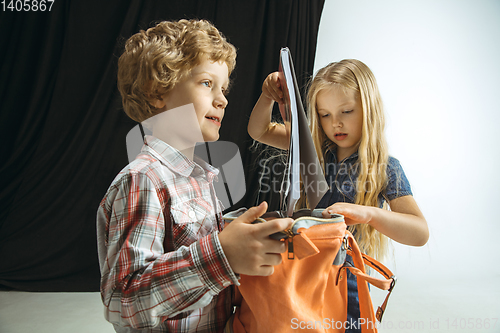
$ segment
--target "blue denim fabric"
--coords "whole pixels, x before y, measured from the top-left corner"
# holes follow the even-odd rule
[[[348,298],[347,319],[347,323],[350,323],[346,327],[345,333],[361,333],[361,328],[358,327],[358,318],[360,318],[359,300],[358,296],[357,285],[357,279],[355,275],[351,273],[349,269],[347,269],[347,280]],[[347,256],[346,261],[349,261],[352,265],[352,257]]]
[[[327,151],[325,155],[325,164],[326,178],[329,185],[330,189],[320,201],[316,208],[326,208],[337,202],[341,202],[354,203],[356,193],[357,167],[358,153],[356,152],[339,163],[336,157],[336,151]],[[390,201],[396,198],[412,194],[411,188],[408,180],[397,158],[389,157],[387,168],[388,184],[384,192],[379,194],[379,207],[383,206],[384,201]],[[347,323],[356,323],[360,315],[356,276],[347,269],[348,303]],[[346,333],[357,333],[362,331],[355,328],[357,324],[350,329],[346,329]],[[349,255],[346,260],[353,261]]]
[[[331,190],[326,193],[317,206],[317,208],[325,208],[337,202],[343,202],[354,203],[356,192],[356,182],[358,174],[357,167],[358,153],[356,152],[342,161],[338,163],[335,151],[327,151],[325,155],[325,166],[326,178]],[[384,192],[379,194],[379,207],[382,207],[385,200],[389,201],[407,195],[412,195],[410,184],[399,162],[396,158],[390,156],[388,162],[387,168],[388,184]]]

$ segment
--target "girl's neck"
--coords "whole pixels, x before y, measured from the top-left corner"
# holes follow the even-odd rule
[[[340,162],[347,158],[353,154],[358,150],[358,147],[347,148],[345,149],[337,146],[336,151],[336,153],[337,161]]]

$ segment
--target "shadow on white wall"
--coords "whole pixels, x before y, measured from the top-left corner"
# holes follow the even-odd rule
[[[413,323],[405,331],[443,331],[457,329],[469,332],[485,330],[485,319],[496,317],[498,322],[486,332],[500,331],[500,306],[497,300],[500,296],[500,252],[497,245],[500,228],[497,194],[500,187],[500,174],[497,170],[500,160],[500,108],[497,98],[500,88],[500,1],[493,0],[469,1],[442,0],[436,1],[351,1],[329,0],[325,2],[319,34],[315,71],[331,62],[347,58],[356,58],[366,63],[376,76],[385,106],[387,118],[386,133],[391,154],[400,160],[411,183],[415,198],[427,219],[431,234],[428,244],[422,248],[413,248],[394,243],[394,258],[387,263],[401,279],[387,312],[386,320],[393,321],[393,330],[401,320]]]

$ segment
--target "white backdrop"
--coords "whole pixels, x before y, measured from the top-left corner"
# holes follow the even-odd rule
[[[376,76],[385,106],[387,121],[386,133],[391,154],[400,160],[411,183],[414,195],[429,224],[430,240],[423,248],[413,248],[394,243],[394,256],[386,262],[400,279],[390,301],[380,332],[437,332],[445,331],[484,332],[500,332],[500,252],[499,247],[500,225],[498,192],[500,188],[499,164],[500,160],[500,103],[500,0],[426,0],[398,1],[326,0],[320,26],[315,71],[331,62],[347,58],[356,58],[366,63]],[[386,294],[373,291],[374,303]]]

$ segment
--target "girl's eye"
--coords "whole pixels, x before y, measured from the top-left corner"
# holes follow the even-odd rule
[[[324,114],[320,115],[321,118],[325,118],[329,116],[329,114]]]
[[[345,110],[347,111],[343,111],[342,113],[347,114],[351,113],[353,110]]]

